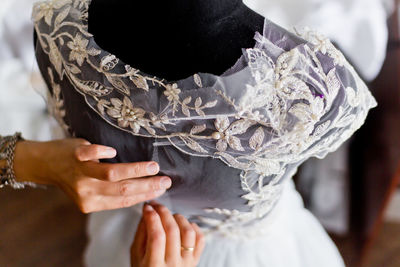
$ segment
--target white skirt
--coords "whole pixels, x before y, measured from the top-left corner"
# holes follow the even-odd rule
[[[280,201],[262,227],[267,229],[264,234],[251,239],[234,239],[217,235],[207,237],[207,244],[200,261],[199,267],[320,267],[343,267],[344,263],[335,245],[317,220],[304,206],[301,197],[295,189],[292,180],[287,185]],[[141,217],[141,210],[142,204],[126,209],[100,212],[90,215],[88,226],[89,243],[85,253],[85,265],[91,267],[130,267],[130,259],[129,250],[135,234],[136,229]]]

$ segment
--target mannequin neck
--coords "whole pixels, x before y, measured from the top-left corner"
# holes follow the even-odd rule
[[[89,10],[89,30],[95,37],[96,42],[104,49],[118,56],[123,62],[130,64],[147,73],[170,80],[175,80],[197,72],[207,72],[219,75],[232,66],[242,54],[241,48],[253,47],[255,42],[253,38],[256,31],[263,32],[264,18],[249,8],[240,0],[174,0],[162,1],[155,3],[151,1],[101,0],[92,0]]]

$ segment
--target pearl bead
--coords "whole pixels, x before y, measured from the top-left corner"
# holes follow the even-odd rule
[[[217,140],[221,139],[222,136],[221,133],[217,132],[214,132],[212,135],[213,139]]]

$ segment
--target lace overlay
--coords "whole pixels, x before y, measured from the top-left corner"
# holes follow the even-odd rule
[[[263,34],[255,33],[256,46],[243,50],[243,54],[234,67],[219,76],[208,73],[197,73],[187,78],[172,82],[146,74],[124,63],[115,56],[97,46],[87,27],[88,11],[90,0],[55,0],[38,2],[34,7],[33,16],[39,45],[49,59],[48,75],[51,81],[54,114],[65,130],[69,130],[65,116],[62,91],[57,81],[67,80],[85,100],[88,106],[111,126],[136,136],[156,139],[157,143],[171,145],[183,153],[196,157],[211,157],[221,160],[230,167],[241,170],[242,199],[246,200],[248,211],[212,207],[204,209],[205,214],[197,217],[212,231],[233,235],[261,228],[248,226],[267,217],[280,198],[284,181],[293,175],[298,165],[310,157],[322,158],[328,153],[335,150],[363,124],[369,109],[376,106],[376,102],[353,68],[327,38],[308,29],[292,34],[279,29],[266,19]],[[293,44],[289,48],[284,42]]]

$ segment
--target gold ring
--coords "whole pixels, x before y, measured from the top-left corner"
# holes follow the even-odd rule
[[[185,247],[181,246],[181,249],[185,251],[188,251],[193,252],[194,251],[194,247]]]

